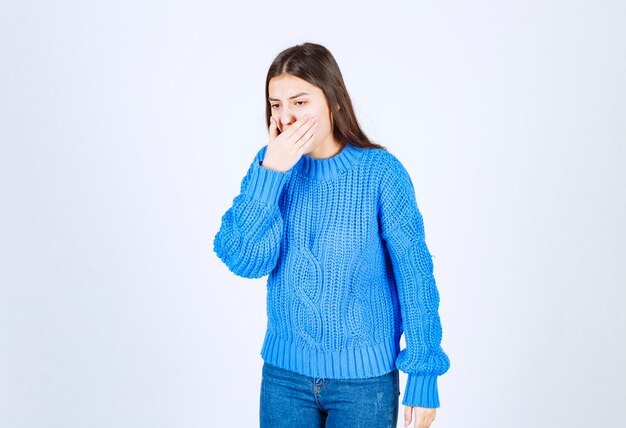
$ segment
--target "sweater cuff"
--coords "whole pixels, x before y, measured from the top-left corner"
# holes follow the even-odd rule
[[[287,180],[291,174],[291,170],[285,172],[272,170],[261,166],[260,161],[254,163],[248,185],[244,192],[252,198],[269,204],[276,205],[281,192]]]
[[[406,406],[416,406],[428,408],[436,408],[440,407],[438,392],[437,375],[419,375],[409,373],[402,404]]]

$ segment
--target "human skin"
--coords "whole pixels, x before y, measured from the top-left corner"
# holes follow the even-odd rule
[[[322,90],[306,81],[290,74],[285,73],[270,79],[268,87],[269,96],[268,101],[271,107],[271,113],[269,133],[270,139],[263,163],[263,167],[283,171],[289,170],[304,153],[316,159],[324,159],[336,155],[341,149],[340,143],[334,139],[331,124],[330,111],[327,100]],[[317,118],[316,121],[309,118]]]
[[[409,406],[405,406],[404,417],[404,424],[406,428],[414,420],[413,428],[429,428],[434,420],[436,415],[436,408],[430,408]]]

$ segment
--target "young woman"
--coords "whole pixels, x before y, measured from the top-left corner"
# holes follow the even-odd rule
[[[267,331],[261,352],[263,364],[260,398],[260,427],[395,427],[398,413],[399,369],[409,375],[403,398],[405,426],[414,420],[414,427],[430,427],[439,403],[437,377],[449,370],[450,361],[440,345],[442,330],[438,313],[439,295],[434,278],[432,259],[426,244],[423,223],[410,176],[399,160],[385,148],[369,140],[358,124],[340,69],[331,53],[320,44],[306,43],[283,50],[272,63],[266,78],[266,117],[270,142],[259,149],[241,183],[240,192],[221,219],[221,226],[214,238],[214,251],[235,275],[253,279],[267,275]],[[406,348],[399,350],[399,339],[404,332]]]

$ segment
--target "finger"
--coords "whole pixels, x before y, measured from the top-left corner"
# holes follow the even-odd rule
[[[311,131],[307,132],[307,134],[298,141],[303,142],[297,150],[300,155],[303,153],[308,152],[314,141],[314,137],[316,133],[316,129],[312,129]]]
[[[316,133],[318,125],[317,123],[313,123],[308,129],[302,136],[300,139],[301,142],[308,143],[313,140],[312,139],[312,138]]]
[[[285,137],[290,138],[293,133],[308,120],[310,115],[308,114],[304,114],[304,115],[297,119],[293,124],[286,128],[281,130],[281,131],[283,135],[284,133]]]
[[[298,123],[300,119],[289,128],[289,133],[287,138],[292,144],[296,144],[309,129],[316,121],[312,118],[305,119],[303,116],[302,122]]]
[[[270,117],[269,134],[272,141],[274,139],[279,135],[276,122],[273,117]]]
[[[309,121],[294,133],[290,138],[290,142],[294,145],[298,146],[304,142],[308,142],[312,134],[314,134],[317,128],[317,123],[311,120]]]
[[[413,407],[411,406],[405,406],[404,415],[404,424],[405,428],[407,426],[411,423],[412,419],[412,413]]]

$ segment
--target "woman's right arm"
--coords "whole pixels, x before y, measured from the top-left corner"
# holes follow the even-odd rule
[[[278,199],[291,173],[291,169],[287,171],[279,171],[266,168],[260,164],[265,156],[267,145],[258,151],[241,183],[240,193],[234,199],[232,205],[222,217],[220,229],[215,236],[213,243],[215,252],[231,271],[239,276],[247,278],[259,278],[269,274],[275,267],[279,257],[281,240],[283,228],[283,219],[278,206]]]

